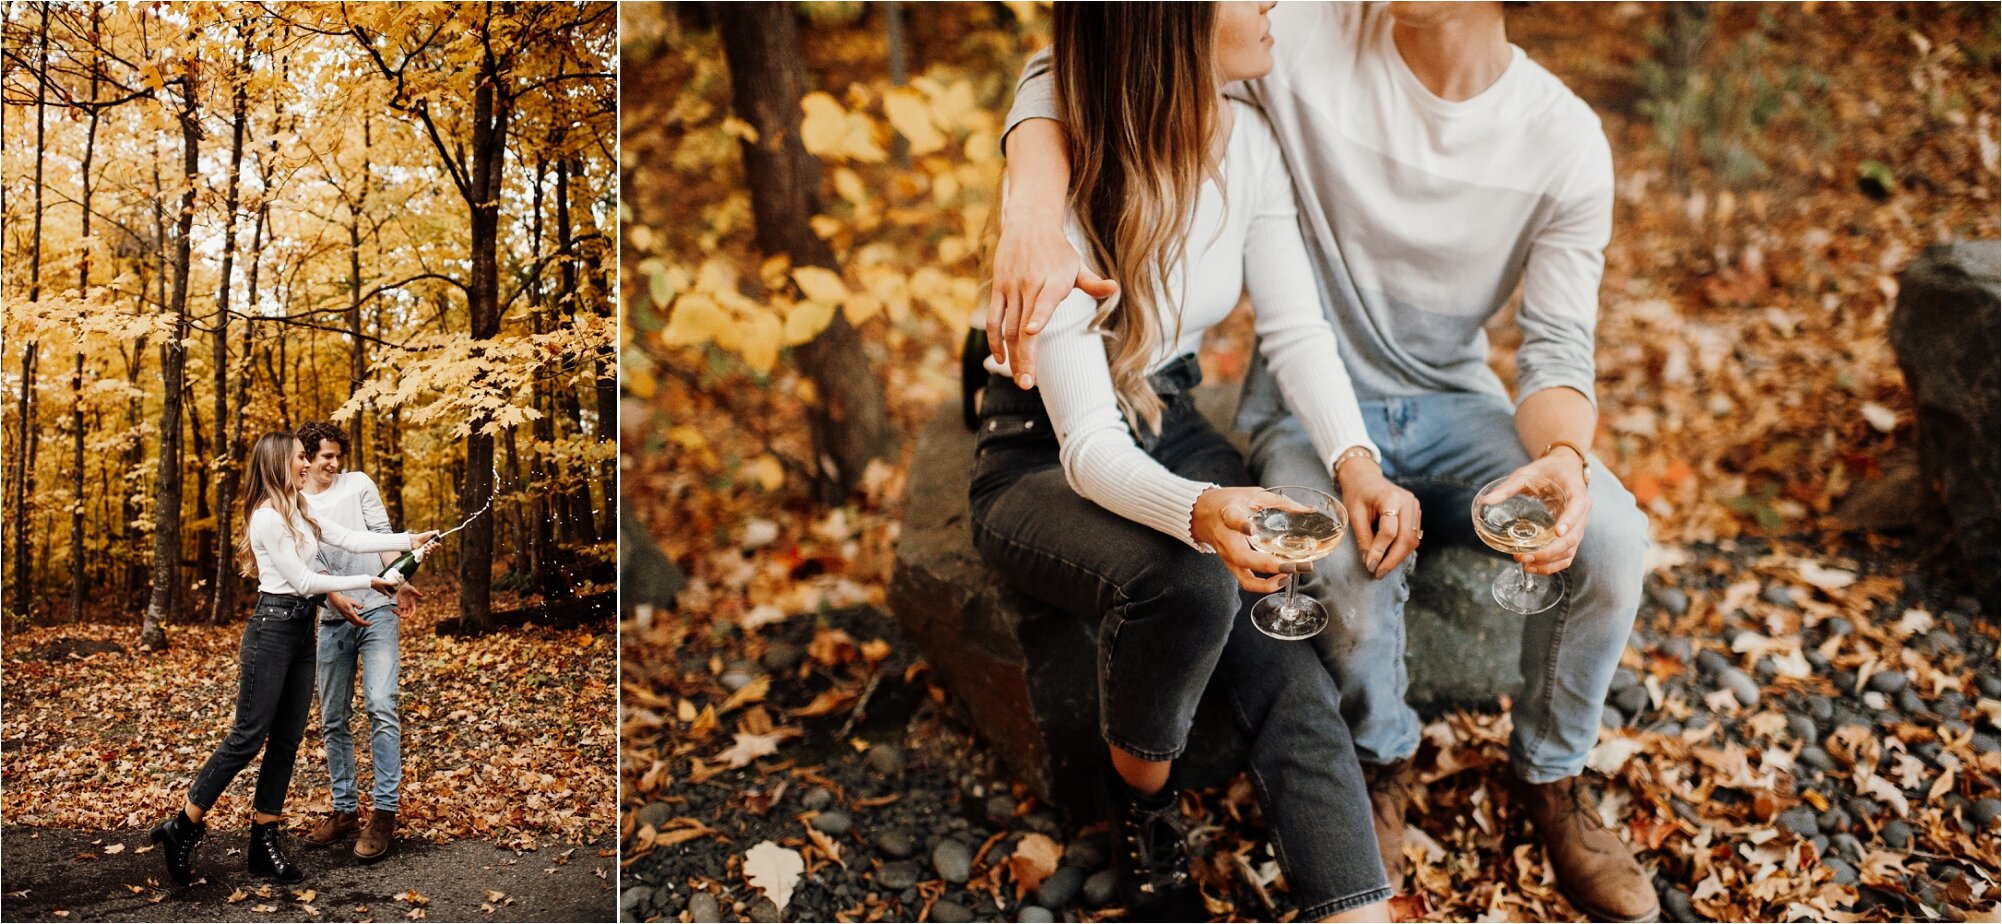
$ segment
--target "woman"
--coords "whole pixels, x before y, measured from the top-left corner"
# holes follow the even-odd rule
[[[303,880],[303,873],[283,854],[278,837],[283,805],[313,695],[315,670],[315,615],[322,595],[328,592],[369,588],[392,594],[396,585],[377,576],[336,577],[316,572],[312,564],[322,543],[357,552],[401,551],[420,546],[436,532],[383,534],[318,523],[309,514],[301,495],[309,462],[303,444],[292,433],[276,432],[260,436],[251,453],[242,508],[244,521],[235,556],[245,576],[256,574],[260,595],[241,644],[239,690],[233,727],[194,779],[181,812],[151,830],[173,879],[184,886],[192,881],[192,850],[206,833],[204,814],[262,746],[265,750],[254,795],[251,842],[247,852],[249,871],[289,884]]]
[[[1069,237],[1087,264],[1119,285],[1102,305],[1082,291],[1070,293],[1035,340],[1040,381],[1024,391],[1004,363],[991,361],[979,412],[978,455],[971,492],[974,538],[984,557],[1026,592],[1098,622],[1100,720],[1111,763],[1107,786],[1123,900],[1158,914],[1204,914],[1187,900],[1186,848],[1172,776],[1199,698],[1219,665],[1228,676],[1238,718],[1251,740],[1251,764],[1287,879],[1305,919],[1387,920],[1389,888],[1375,846],[1366,791],[1332,682],[1310,646],[1268,640],[1239,619],[1240,591],[1272,592],[1288,570],[1308,570],[1256,552],[1249,544],[1248,512],[1274,499],[1252,485],[1239,454],[1196,412],[1189,392],[1201,378],[1195,355],[1206,331],[1229,314],[1248,285],[1262,348],[1283,390],[1344,492],[1398,492],[1382,476],[1318,296],[1296,221],[1293,187],[1270,129],[1257,109],[1224,99],[1224,84],[1263,76],[1271,67],[1268,3],[1055,4],[1052,59],[1059,106],[1070,140]]]

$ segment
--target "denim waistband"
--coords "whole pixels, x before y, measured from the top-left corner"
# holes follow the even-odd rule
[[[306,596],[260,592],[254,611],[257,616],[284,618],[292,618],[313,613],[324,600],[324,595]]]

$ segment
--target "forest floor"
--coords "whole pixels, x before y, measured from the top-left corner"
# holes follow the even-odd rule
[[[201,762],[226,732],[234,710],[241,625],[174,625],[165,652],[140,651],[136,619],[120,624],[38,627],[7,633],[4,645],[4,737],[0,737],[0,812],[5,821],[7,917],[15,917],[17,900],[50,910],[97,885],[137,888],[141,903],[163,895],[195,903],[171,913],[181,919],[223,912],[203,907],[229,894],[162,890],[160,870],[152,862],[114,883],[107,867],[148,849],[146,829],[176,809]],[[401,712],[404,771],[398,838],[418,856],[467,857],[466,850],[503,851],[540,875],[563,851],[571,864],[612,873],[613,788],[616,635],[609,624],[567,628],[511,627],[476,636],[440,635],[436,626],[456,611],[456,598],[437,591],[405,615],[401,636]],[[304,829],[331,806],[316,705],[296,767],[287,812],[293,828]],[[247,828],[252,765],[224,795],[211,814],[217,834]],[[93,842],[25,879],[40,840]],[[365,795],[372,773],[366,745],[368,720],[356,687],[357,772]],[[406,874],[369,902],[380,902],[409,886],[422,891],[442,880]],[[236,865],[224,860],[225,835],[213,838],[206,857],[210,869]],[[320,857],[299,847],[300,860],[312,870]],[[242,876],[214,877],[214,882],[235,884]]]
[[[1608,822],[1627,836],[1652,874],[1669,920],[1978,918],[1996,909],[1998,694],[1995,624],[1974,605],[1879,552],[1822,566],[1791,544],[1734,540],[1657,571],[1613,691],[1589,778]],[[997,763],[891,618],[868,607],[799,616],[746,634],[696,614],[653,614],[649,625],[626,624],[628,808],[621,904],[627,920],[780,920],[778,909],[753,885],[751,851],[768,841],[805,858],[783,920],[1097,920],[1122,916],[1110,901],[1103,819],[1072,816],[1040,804]],[[1507,801],[1507,714],[1475,708],[1430,717],[1415,767],[1423,786],[1411,827],[1417,874],[1397,910],[1411,920],[1567,920],[1581,917],[1554,889],[1549,865]],[[1215,915],[1231,919],[1289,919],[1293,914],[1251,785],[1241,776],[1231,785],[1186,794],[1199,854],[1196,871]],[[1772,631],[1771,624],[1805,615],[1821,618],[1794,638]]]
[[[1655,548],[1648,589],[1589,773],[1608,822],[1638,849],[1673,920],[1993,919],[2002,891],[1997,823],[2002,697],[1994,607],[1953,588],[1923,502],[1905,492],[1891,500],[1904,529],[1862,530],[1846,505],[1911,473],[1915,411],[1887,335],[1901,270],[1934,242],[1998,237],[1998,34],[1992,6],[1712,4],[1699,41],[1679,42],[1661,4],[1536,4],[1510,12],[1510,37],[1599,112],[1616,162],[1615,231],[1606,255],[1597,351],[1601,430],[1592,447],[1649,512]],[[669,323],[677,294],[719,279],[756,297],[765,266],[754,248],[720,48],[700,17],[642,7],[625,10],[624,206],[623,509],[644,521],[689,580],[674,609],[625,622],[622,778],[623,910],[634,920],[1101,919],[1102,830],[1039,805],[1008,777],[881,607],[895,556],[911,448],[866,479],[862,498],[831,508],[810,497],[806,405],[816,392],[782,358],[768,374],[746,367],[744,342],[677,343]],[[1031,4],[910,6],[910,57],[945,147],[904,161],[881,154],[913,116],[891,109],[882,24],[862,6],[820,6],[802,44],[810,90],[825,91],[846,119],[814,226],[836,249],[847,283],[882,295],[858,324],[901,433],[956,409],[957,351],[980,271],[972,248],[986,212],[968,190],[992,188],[997,127],[1022,56],[1048,28]],[[1426,811],[1413,814],[1420,869],[1399,913],[1430,920],[1575,918],[1495,782],[1510,724],[1490,706],[1431,718],[1419,756]],[[1206,857],[1198,871],[1217,917],[1269,919],[1290,914],[1245,782],[1188,794]],[[1221,327],[1204,352],[1206,379],[1240,377],[1252,342],[1243,317]],[[1496,372],[1512,382],[1517,331],[1506,311],[1488,328]],[[792,888],[781,852],[804,867]]]
[[[614,844],[609,836],[570,846],[554,843],[532,850],[514,851],[483,841],[407,842],[382,861],[363,865],[348,849],[313,850],[298,846],[291,855],[307,872],[307,880],[296,887],[277,886],[251,876],[241,868],[248,829],[213,830],[197,852],[200,881],[185,889],[162,887],[163,871],[145,832],[9,827],[0,836],[6,857],[4,915],[11,921],[356,921],[407,919],[567,922],[609,920],[613,914]]]

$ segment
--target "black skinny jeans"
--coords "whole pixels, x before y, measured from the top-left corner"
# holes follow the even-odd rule
[[[1390,893],[1377,851],[1366,789],[1334,683],[1311,645],[1265,637],[1242,612],[1248,599],[1218,557],[1119,516],[1076,494],[1062,471],[1057,440],[1038,392],[1021,390],[1005,377],[991,376],[978,413],[978,449],[970,495],[974,542],[986,560],[1026,594],[1096,623],[1101,733],[1109,744],[1144,760],[1167,761],[1181,755],[1198,701],[1214,673],[1229,684],[1234,715],[1251,743],[1250,766],[1287,880],[1308,921],[1388,898]],[[1186,357],[1151,380],[1166,404],[1160,434],[1141,443],[1154,459],[1183,477],[1229,486],[1254,485],[1238,452],[1201,417],[1188,393],[1201,379],[1193,357]]]
[[[269,815],[281,814],[310,711],[315,684],[317,627],[315,616],[319,599],[262,593],[246,628],[240,648],[240,680],[235,716],[231,731],[199,771],[190,789],[189,801],[206,812],[262,747],[266,751],[258,772],[253,802],[254,811]]]

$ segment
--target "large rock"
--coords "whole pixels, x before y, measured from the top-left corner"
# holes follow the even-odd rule
[[[1926,480],[1944,504],[1959,573],[1992,613],[1996,611],[1998,575],[1994,559],[2002,534],[1997,518],[2002,517],[2002,438],[1998,438],[1998,413],[2002,413],[2002,393],[1998,393],[1998,357],[2002,357],[2002,324],[1998,324],[1998,265],[2002,257],[1996,241],[1966,241],[1929,247],[1900,277],[1899,296],[1889,324],[1889,335],[1917,408],[1918,459]]]
[[[1104,746],[1098,732],[1094,625],[1029,599],[1008,587],[972,548],[966,495],[975,442],[956,414],[938,414],[923,431],[909,477],[904,523],[888,602],[898,621],[918,642],[932,668],[966,706],[973,722],[1020,778],[1044,799],[1076,811],[1089,811]],[[1520,687],[1518,651],[1522,619],[1494,605],[1486,585],[1505,563],[1469,548],[1447,547],[1421,554],[1406,615],[1411,699],[1420,706],[1485,701]],[[1219,782],[1243,767],[1244,747],[1221,690],[1214,686],[1201,705],[1181,769],[1184,784],[1199,786]],[[1214,421],[1227,413],[1235,398],[1223,389],[1203,389],[1197,402]],[[1427,522],[1445,525],[1468,518],[1448,515]]]
[[[620,521],[619,580],[624,606],[629,613],[642,604],[662,610],[672,610],[675,598],[685,583],[685,577],[678,567],[667,557],[636,516],[626,515]]]

